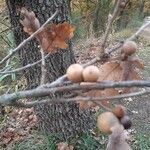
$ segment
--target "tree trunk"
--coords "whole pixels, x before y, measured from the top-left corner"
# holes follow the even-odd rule
[[[109,12],[110,12],[111,0],[98,0],[96,7],[94,16],[93,21],[93,29],[97,36],[98,36],[103,32],[104,32],[106,28],[106,24]]]
[[[144,18],[144,10],[145,0],[140,0],[139,11],[139,18],[142,19]]]
[[[90,111],[81,111],[76,103],[63,103],[59,104],[48,104],[38,105],[34,108],[37,115],[38,121],[38,126],[41,131],[46,134],[53,133],[57,133],[63,135],[63,138],[66,139],[84,131],[88,131],[90,129],[94,127],[94,121]],[[23,32],[22,27],[19,21],[20,19],[20,13],[17,8],[25,7],[29,10],[33,10],[40,21],[42,25],[56,10],[56,8],[59,8],[59,13],[53,22],[57,23],[65,21],[68,21],[68,11],[67,4],[66,0],[10,0],[6,0],[7,5],[9,10],[11,22],[15,39],[17,45],[29,36]],[[47,73],[47,78],[48,82],[53,81],[64,74],[66,70],[69,65],[75,62],[74,56],[73,52],[71,48],[71,42],[67,50],[60,50],[56,53],[51,55],[46,61]],[[23,66],[41,59],[41,56],[38,47],[38,42],[34,39],[26,44],[19,52],[20,60]],[[28,90],[37,87],[40,83],[41,71],[40,64],[24,71],[23,74],[27,80]],[[57,96],[61,96],[58,93]]]

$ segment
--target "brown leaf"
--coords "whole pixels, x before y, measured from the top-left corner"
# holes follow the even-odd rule
[[[98,80],[99,82],[102,81],[119,81],[121,79],[122,71],[122,67],[121,67],[119,62],[115,61],[111,62],[108,62],[102,65],[99,70],[100,71],[100,75]],[[86,93],[86,96],[95,97],[101,97],[114,96],[119,94],[118,90],[117,90],[113,88],[109,89],[101,90],[92,90]],[[95,103],[89,101],[87,102],[80,101],[79,105],[81,109],[85,109],[93,107],[97,106],[96,105]],[[95,102],[101,105],[101,104],[103,105],[101,101],[97,101]],[[84,83],[87,84],[89,83]]]
[[[85,102],[87,101],[80,101],[78,102],[79,104],[80,109],[88,109],[96,106],[96,104],[91,101]]]
[[[134,68],[131,61],[125,60],[127,61],[122,61],[121,63],[122,69],[123,67],[122,74],[121,81],[125,81],[129,80],[130,75],[132,71]]]
[[[12,132],[7,132],[9,131],[5,132],[2,136],[2,140],[3,144],[7,144],[6,145],[10,143],[13,139],[14,137],[14,133]]]
[[[139,75],[135,69],[135,68],[132,61],[126,60],[127,61],[122,61],[121,63],[118,61],[114,61],[108,62],[102,65],[99,70],[100,71],[100,75],[98,80],[99,82],[106,81],[120,81],[125,80],[123,81],[130,80],[139,80],[141,79]],[[86,96],[95,97],[105,97],[119,95],[120,93],[120,89],[110,88],[111,89],[99,90],[92,90],[86,93]],[[84,109],[85,109],[96,106],[91,102],[80,102],[80,107]],[[122,93],[128,93],[130,92],[130,88],[123,88],[125,89],[121,89]],[[105,105],[105,101],[96,101],[96,103],[100,104]],[[106,104],[106,107],[109,107],[109,105],[107,106]]]
[[[61,142],[57,144],[57,150],[73,150],[75,148],[71,145],[66,144],[68,143]]]
[[[135,69],[134,64],[135,66],[135,62],[138,67],[139,68],[143,68],[143,65],[137,60],[133,60],[132,62],[132,58],[129,62],[128,60],[126,61],[122,61],[121,63],[116,61],[108,62],[104,64],[100,67],[100,76],[98,80],[99,81],[120,81],[133,80],[137,80],[141,79],[139,75]],[[108,93],[112,91],[111,89],[109,92],[108,90]],[[111,94],[113,94],[112,92]]]
[[[54,52],[58,49],[66,49],[68,46],[69,45],[65,42],[73,37],[73,33],[75,29],[75,28],[70,25],[69,23],[65,22],[64,23],[47,25],[41,32],[36,35],[36,37],[38,40],[40,44],[42,49],[47,52]],[[24,31],[30,35],[32,34],[40,28],[40,24],[38,19],[36,17],[33,11],[29,12],[26,8],[22,8],[21,10],[21,14],[24,16],[24,20],[20,21],[21,23],[24,27]]]
[[[133,80],[140,80],[141,78],[137,71],[136,72],[133,62],[134,61],[128,60],[124,61],[121,63],[121,65],[123,69],[122,74],[122,78],[121,79],[122,81]],[[132,88],[124,88],[123,90],[122,88],[122,93],[129,93],[130,92]]]
[[[99,90],[92,90],[86,94],[88,95],[86,96],[95,97],[101,97],[102,98],[103,97],[114,96],[119,94],[119,90],[113,89],[115,88],[109,88],[111,89]],[[101,104],[107,107],[110,107],[110,104],[108,100],[104,100],[100,101],[96,101],[96,103],[100,104],[101,106]],[[94,107],[93,105],[92,107]],[[96,107],[96,104],[95,105]]]
[[[137,59],[133,60],[131,60],[134,66],[140,69],[144,69],[144,64],[141,60]]]
[[[55,24],[50,25],[45,28],[39,36],[38,38],[41,44],[42,49],[48,52],[55,52],[58,48],[65,49],[68,47],[68,44],[65,44],[67,43],[65,42],[73,37],[73,33],[75,29],[75,28],[70,25],[69,23],[65,22],[64,23],[55,25]]]
[[[7,145],[12,141],[12,137],[7,137],[9,138],[3,138],[3,144]]]
[[[92,90],[86,93],[85,92],[85,96],[94,97],[101,97],[114,96],[119,94],[118,90],[111,88],[112,89],[98,90]],[[80,109],[87,109],[95,107],[99,104],[100,105],[104,105],[105,107],[109,107],[110,105],[108,100],[101,100],[103,101],[99,100],[101,101],[94,101],[97,103],[95,103],[91,101],[80,101],[78,102],[79,104]]]
[[[20,23],[25,27],[23,28],[25,32],[26,32],[30,35],[34,33],[34,32],[40,28],[40,24],[38,19],[36,17],[33,11],[29,12],[26,8],[23,7],[21,10],[21,14],[24,16],[24,20],[20,21]]]
[[[133,70],[132,70],[129,77],[130,80],[141,80],[142,79],[140,75],[139,75],[137,71]]]
[[[106,107],[110,107],[110,104],[108,100],[103,100],[102,99],[101,104]]]
[[[121,67],[119,62],[115,61],[111,61],[113,62],[108,62],[102,65],[99,70],[100,70],[100,75],[98,81],[119,81],[121,79],[122,67]]]
[[[80,109],[88,109],[96,106],[96,104],[91,101],[78,101]],[[96,83],[88,82],[81,82],[80,85],[92,85]],[[91,93],[93,92],[92,91],[88,92],[82,95],[94,97],[95,96],[91,95],[95,93]],[[78,96],[78,98],[79,98],[79,97]]]
[[[122,63],[122,67],[123,69],[122,76],[121,80],[123,81],[132,80],[141,80],[141,78],[137,71],[135,66],[134,66],[136,62],[140,69],[141,67],[141,69],[145,66],[139,66],[141,65],[140,62],[136,61],[125,61],[123,62]]]

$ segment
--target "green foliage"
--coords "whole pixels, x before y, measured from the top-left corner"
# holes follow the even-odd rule
[[[149,135],[145,135],[141,133],[138,133],[135,138],[135,141],[132,146],[134,148],[132,149],[139,150],[149,150],[150,148],[150,136]]]
[[[81,16],[80,16],[79,12],[72,12],[70,19],[72,24],[76,27],[76,29],[74,33],[74,39],[76,40],[81,39],[86,37],[86,30],[85,26],[87,26],[83,23],[85,22],[83,21]]]
[[[15,147],[14,145],[12,149],[13,150],[22,150],[26,149],[31,150],[56,150],[57,148],[57,144],[60,142],[62,142],[62,139],[60,135],[51,135],[47,137],[41,135],[35,134],[33,135],[32,135],[26,139],[19,143],[16,143]],[[106,145],[106,139],[104,135],[98,136],[100,137],[95,137],[90,134],[86,133],[88,134],[84,134],[79,137],[75,138],[74,140],[68,141],[67,142],[71,145],[73,145],[76,150],[93,150],[97,149],[101,150],[105,149]]]
[[[10,148],[13,150],[22,150],[26,149],[31,150],[57,150],[57,145],[60,141],[61,143],[61,136],[53,135],[46,137],[37,134],[27,137],[27,138],[21,142],[16,144],[13,148]],[[97,137],[94,136],[88,133],[82,135],[81,136],[76,138],[73,140],[68,142],[69,144],[74,146],[75,150],[103,150],[106,148],[107,138],[107,137],[102,134]],[[135,141],[131,143],[131,147],[136,150],[149,150],[150,148],[150,137],[141,133],[135,135]]]
[[[127,28],[125,29],[124,29],[115,33],[113,36],[114,39],[122,40],[126,39],[132,35],[133,33],[134,32],[130,30],[132,29]]]
[[[93,21],[93,28],[95,32],[95,34],[96,32],[98,36],[99,34],[98,35],[99,31],[101,33],[100,31],[105,31],[107,21],[108,15],[110,11],[110,9],[112,5],[112,0],[99,0],[95,8],[94,16]]]
[[[78,38],[82,38],[88,35],[89,35],[90,29],[89,31],[90,25],[93,25],[94,34],[99,36],[99,35],[105,31],[108,15],[110,13],[112,13],[112,9],[111,9],[114,4],[115,0],[95,0],[91,1],[87,0],[87,1],[82,0],[78,0],[76,1],[71,1],[71,4],[70,4],[72,12],[71,13],[72,15],[71,19],[74,24],[75,24],[76,28],[75,39]],[[134,1],[127,1],[127,4],[125,10],[119,15],[118,20],[117,20],[115,25],[116,27],[116,31],[124,29],[127,27],[134,28],[139,27],[143,21],[144,16],[149,14],[150,12],[149,10],[150,6],[150,1],[148,0],[142,1],[136,0],[132,0]]]
[[[15,46],[14,37],[12,32],[11,31],[8,31],[0,33],[0,42],[1,40],[0,45],[0,51],[9,52],[9,50],[14,48]]]
[[[143,74],[146,79],[150,79],[150,75],[149,77],[150,73],[150,66],[149,68],[150,64],[149,57],[150,49],[150,45],[146,47],[145,47],[138,51],[140,52],[138,54],[139,56],[143,61],[145,65],[145,69],[143,70]],[[143,44],[146,45],[146,43]],[[148,42],[149,44],[149,39]]]
[[[135,13],[132,17],[130,22],[129,23],[127,27],[133,28],[140,27],[143,23],[143,18],[140,18],[137,11],[136,13],[135,11]]]
[[[0,33],[0,53],[2,53],[2,57],[6,56],[9,52],[10,54],[12,50],[15,46],[14,38],[13,34],[10,30],[6,30],[5,32]],[[8,86],[9,84],[9,87],[15,83],[17,79],[16,76],[16,74],[0,74],[0,93],[4,93],[5,89],[5,88],[8,89],[3,85],[6,85],[6,81]],[[19,63],[17,56],[15,56],[10,60],[12,61],[8,60],[4,68],[3,67],[3,71],[9,71],[9,70],[17,67],[18,65],[18,61]],[[1,58],[0,58],[1,60],[3,59]]]
[[[90,134],[86,133],[88,134],[84,134],[76,140],[75,144],[74,142],[75,148],[77,150],[94,150],[96,149],[101,150],[105,149],[106,145],[106,139],[104,138],[107,138],[103,135],[98,136],[100,137],[95,137]]]

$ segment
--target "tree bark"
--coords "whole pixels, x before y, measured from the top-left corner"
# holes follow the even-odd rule
[[[93,21],[93,29],[97,36],[98,36],[103,32],[105,31],[106,27],[107,20],[110,9],[111,4],[111,0],[98,0],[97,3],[94,16]]]
[[[59,104],[48,104],[38,105],[34,108],[37,115],[38,120],[38,124],[39,130],[46,134],[53,133],[57,133],[63,136],[63,139],[67,139],[85,131],[89,131],[94,125],[94,121],[90,111],[81,111],[76,103],[63,103]],[[24,33],[21,25],[19,21],[20,19],[20,13],[17,8],[25,7],[29,10],[33,10],[42,25],[56,10],[56,8],[59,8],[59,12],[57,16],[53,21],[55,23],[63,22],[64,21],[68,21],[68,11],[67,4],[66,0],[9,0],[5,0],[8,7],[12,26],[16,44],[19,44],[29,36],[25,33]],[[47,82],[51,82],[64,74],[69,65],[75,62],[74,55],[71,46],[71,41],[67,50],[60,50],[56,53],[51,55],[46,61],[47,73]],[[20,60],[23,66],[41,59],[40,50],[39,52],[37,40],[33,39],[33,40],[27,43],[19,52]],[[41,72],[40,64],[25,71],[23,73],[27,81],[28,89],[31,89],[36,87],[40,84]],[[54,96],[63,96],[60,93]]]
[[[139,11],[139,18],[142,19],[144,18],[144,10],[145,0],[140,0]]]

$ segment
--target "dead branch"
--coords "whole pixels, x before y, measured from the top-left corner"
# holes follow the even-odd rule
[[[109,33],[111,29],[113,23],[119,13],[119,10],[122,8],[119,7],[120,3],[120,0],[118,0],[115,7],[114,11],[111,17],[108,21],[108,25],[107,25],[106,29],[102,43],[101,48],[101,53],[103,56],[105,47],[108,37]]]
[[[46,68],[45,55],[43,49],[40,50],[41,52],[42,61],[41,66],[41,81],[40,85],[42,85],[46,83],[46,72],[47,72]]]
[[[141,33],[144,29],[150,25],[150,21],[148,22],[147,23],[142,25],[137,32],[136,32],[130,37],[124,41],[122,41],[113,47],[112,49],[108,50],[107,54],[110,54],[115,51],[121,48],[123,44],[125,41],[134,40],[140,35],[138,34],[142,34]]]
[[[0,104],[9,105],[20,99],[27,98],[39,97],[43,97],[48,96],[53,93],[54,94],[56,92],[69,92],[79,90],[98,90],[103,90],[109,88],[116,88],[133,87],[150,87],[150,82],[149,80],[145,81],[141,80],[142,81],[129,81],[115,82],[111,82],[109,81],[97,83],[90,85],[81,85],[77,84],[64,86],[60,86],[51,88],[43,88],[39,87],[35,89],[23,91],[17,92],[10,94],[5,94],[0,96]]]
[[[53,104],[64,102],[71,102],[86,101],[92,101],[98,105],[109,111],[110,111],[110,109],[104,106],[97,102],[108,99],[109,100],[119,100],[124,98],[133,97],[139,96],[146,95],[150,94],[150,90],[146,89],[148,90],[144,90],[139,92],[136,92],[127,94],[123,94],[114,96],[102,97],[84,97],[68,98],[69,99],[64,98],[60,98],[46,99],[41,101],[25,102],[26,103],[16,101],[12,103],[8,104],[11,106],[20,107],[28,108],[33,107],[38,104],[49,103],[55,103]]]
[[[142,31],[150,25],[150,21],[142,25],[136,33],[135,33],[129,38],[126,40],[133,40],[137,38]]]
[[[0,74],[10,74],[22,71],[23,70],[30,68],[42,62],[42,58],[41,60],[39,60],[31,64],[29,64],[20,68],[15,69],[13,70],[0,72]],[[48,58],[50,55],[50,53],[45,56],[44,55],[44,59]],[[4,70],[4,69],[3,68],[3,70]]]

